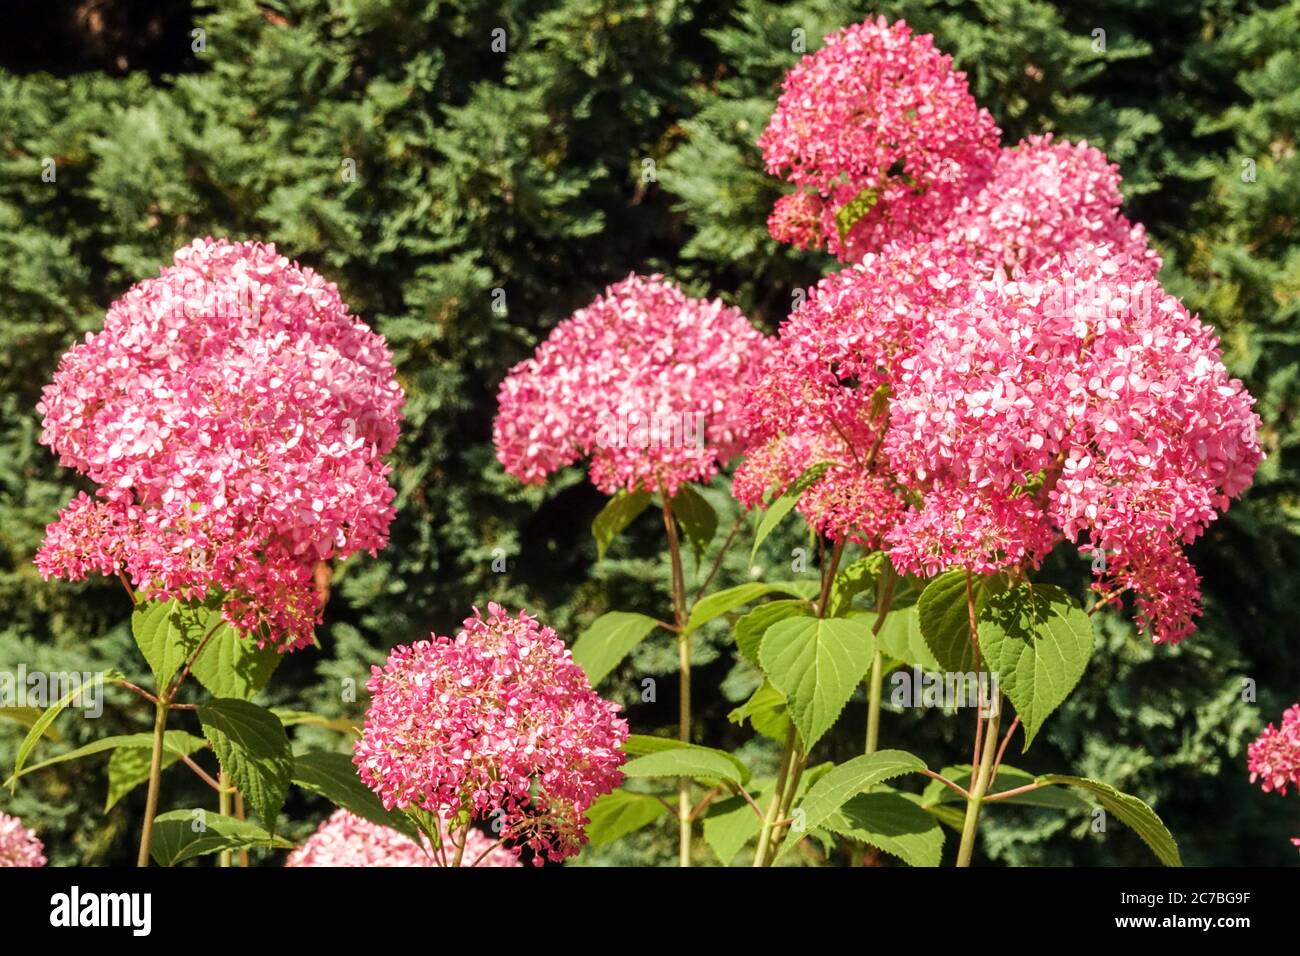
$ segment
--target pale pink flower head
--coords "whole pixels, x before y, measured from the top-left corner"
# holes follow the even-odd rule
[[[337,809],[306,841],[290,852],[284,864],[288,867],[442,867],[444,858],[449,867],[456,858],[457,848],[448,828],[444,826],[442,854],[436,852],[426,836],[418,843],[393,829],[369,821],[343,809]],[[471,827],[467,832],[460,865],[464,867],[517,867],[521,865],[517,853],[499,845],[480,830]]]
[[[1259,782],[1262,789],[1266,792],[1276,791],[1285,796],[1288,786],[1300,787],[1300,704],[1295,704],[1284,713],[1280,726],[1276,727],[1271,723],[1248,748],[1248,765],[1251,783]]]
[[[744,449],[748,438],[743,409],[744,386],[756,377],[765,353],[765,339],[738,310],[719,301],[691,298],[660,276],[631,275],[556,327],[531,357],[515,366],[501,384],[494,436],[498,458],[508,472],[526,483],[542,483],[554,470],[588,457],[592,482],[602,491],[665,489],[671,496],[683,482],[708,480],[724,463]]]
[[[621,784],[627,726],[616,704],[601,699],[556,633],[522,611],[514,618],[492,603],[485,618],[476,611],[455,638],[432,635],[429,640],[394,649],[383,669],[376,667],[368,686],[372,699],[353,758],[361,778],[389,808],[415,806],[451,819],[463,810],[475,819],[490,820],[510,845],[531,847],[538,854],[536,862],[561,860],[578,852],[585,841],[586,810],[594,800]]]
[[[197,599],[222,595],[226,617],[242,631],[286,650],[309,643],[320,609],[311,572],[316,562],[381,548],[387,540],[394,495],[382,457],[396,443],[403,399],[385,341],[349,312],[334,284],[260,243],[201,239],[178,251],[173,265],[128,290],[108,311],[103,329],[66,352],[37,409],[44,415],[42,440],[68,465],[99,485],[94,499],[80,496],[51,527],[35,561],[43,575],[73,579],[122,571],[151,597]]]
[[[43,845],[33,831],[24,826],[18,818],[0,812],[0,867],[44,867],[47,863]]]
[[[849,259],[910,233],[929,235],[945,220],[957,200],[980,186],[991,168],[1001,134],[989,113],[977,106],[962,72],[953,69],[951,57],[938,51],[930,35],[917,35],[901,20],[889,25],[883,17],[847,27],[827,36],[823,46],[787,72],[776,108],[759,141],[768,171],[823,198],[823,231],[832,252]],[[842,241],[835,216],[846,204],[870,195],[870,206]],[[806,233],[772,232],[778,239],[806,238]]]

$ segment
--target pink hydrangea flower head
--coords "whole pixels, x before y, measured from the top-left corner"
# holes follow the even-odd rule
[[[1288,786],[1300,787],[1300,703],[1291,707],[1284,713],[1280,726],[1275,727],[1271,722],[1248,749],[1248,765],[1251,783],[1259,782],[1262,789],[1266,792],[1276,791],[1285,796]]]
[[[1008,281],[999,268],[990,278],[963,286],[963,298],[935,311],[912,352],[897,363],[899,373],[890,390],[890,427],[882,445],[901,480],[923,495],[923,504],[890,532],[891,555],[900,569],[924,574],[952,564],[987,572],[1035,564],[1062,538],[1110,557],[1097,583],[1099,590],[1136,593],[1139,622],[1159,641],[1177,642],[1190,633],[1198,608],[1199,580],[1181,550],[1247,487],[1261,458],[1253,400],[1223,366],[1215,334],[1159,286],[1144,255],[1086,245]]]
[[[42,441],[99,487],[94,498],[79,495],[50,527],[35,562],[46,578],[122,572],[152,597],[194,599],[224,594],[226,617],[242,631],[287,650],[308,643],[321,608],[311,573],[315,563],[365,550],[374,552],[386,543],[394,496],[382,458],[396,443],[403,399],[385,340],[349,312],[334,285],[261,243],[201,239],[176,252],[174,264],[130,289],[108,309],[104,328],[66,352],[37,409],[44,415]]]
[[[929,243],[911,248],[908,254],[867,254],[859,264],[825,277],[782,326],[770,358],[747,403],[755,449],[737,470],[732,492],[745,506],[757,506],[772,488],[784,488],[813,464],[831,465],[802,495],[797,508],[822,535],[878,547],[885,532],[901,518],[905,502],[882,442],[889,427],[889,395],[901,361],[909,355],[932,313],[960,294],[964,284],[978,277],[966,248]]]
[[[759,141],[768,171],[817,194],[824,200],[823,230],[832,252],[851,259],[911,232],[929,234],[946,219],[955,202],[981,184],[991,168],[1001,134],[989,113],[977,106],[962,72],[952,69],[952,58],[938,51],[931,36],[914,34],[903,20],[889,24],[883,17],[850,26],[827,36],[822,47],[787,72],[776,108]],[[846,204],[870,196],[870,206],[843,239],[835,217]],[[774,230],[777,239],[791,237]]]
[[[494,435],[498,458],[508,472],[526,483],[542,483],[554,470],[589,457],[591,479],[604,493],[664,487],[671,496],[683,482],[709,479],[721,465],[745,448],[748,438],[743,407],[744,388],[758,373],[765,351],[765,339],[738,310],[719,301],[691,298],[660,276],[631,275],[556,327],[531,358],[515,366],[501,385]]]
[[[33,831],[24,826],[18,818],[0,812],[0,867],[44,867],[47,863],[43,845]]]
[[[1121,201],[1119,167],[1109,162],[1103,153],[1085,142],[1073,143],[1046,135],[1030,137],[1016,146],[999,150],[989,182],[976,193],[963,197],[945,225],[950,241],[966,244],[974,255],[991,265],[1032,269],[1082,246],[1104,244],[1134,260],[1147,263],[1153,276],[1160,268],[1159,256],[1147,244],[1144,228],[1130,223],[1120,212]]]
[[[432,635],[430,639],[394,649],[383,669],[376,667],[368,684],[372,699],[354,758],[360,777],[389,808],[416,806],[450,819],[462,812],[500,824],[503,839],[515,846],[529,846],[538,853],[536,863],[573,856],[585,841],[586,810],[596,798],[620,785],[625,756],[619,748],[629,733],[617,705],[601,699],[556,633],[522,611],[514,618],[492,603],[485,618],[476,611],[455,638]]]
[[[801,249],[811,248],[818,249],[825,245],[826,239],[823,227],[824,206],[822,200],[816,194],[801,191],[783,196],[778,199],[768,220],[769,231],[773,238]]]
[[[450,832],[444,826],[442,854],[437,854],[426,836],[418,843],[390,828],[375,823],[338,808],[306,841],[290,852],[285,864],[289,867],[441,867],[445,858],[448,866],[456,859],[457,848]],[[471,827],[467,832],[460,866],[517,867],[521,865],[517,853],[499,845],[480,830]]]

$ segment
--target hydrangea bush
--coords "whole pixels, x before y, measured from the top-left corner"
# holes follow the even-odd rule
[[[291,849],[288,866],[512,866],[560,862],[673,814],[682,866],[696,860],[700,834],[722,864],[818,861],[882,852],[911,865],[972,864],[984,811],[1058,787],[1057,808],[1099,806],[1136,831],[1162,864],[1180,864],[1177,842],[1148,804],[1094,777],[1025,773],[1005,761],[1018,730],[1025,751],[1088,668],[1096,610],[1123,603],[1157,645],[1190,640],[1200,611],[1199,578],[1185,551],[1251,483],[1262,456],[1253,399],[1224,367],[1216,334],[1159,283],[1160,259],[1121,211],[1118,169],[1096,148],[1042,134],[1010,146],[933,38],[878,18],[837,31],[789,72],[759,145],[768,172],[791,185],[767,221],[777,241],[829,250],[844,263],[801,298],[774,336],[765,336],[734,306],[689,296],[663,275],[630,275],[561,324],[500,383],[494,436],[499,464],[522,484],[539,484],[580,461],[608,502],[592,526],[600,553],[646,510],[661,518],[669,556],[664,615],[607,612],[570,645],[534,616],[488,602],[455,633],[396,647],[371,677],[364,728],[345,727],[339,748],[293,753],[284,727],[325,719],[253,704],[284,653],[310,648],[329,592],[332,561],[385,547],[395,499],[384,458],[396,445],[403,400],[386,343],[345,307],[334,285],[261,244],[199,239],[111,306],[103,329],[69,350],[41,401],[44,443],[94,488],[65,507],[34,560],[45,577],[116,576],[134,605],[133,634],[156,679],[153,691],[109,675],[154,708],[154,729],[30,764],[42,732],[70,699],[46,711],[22,745],[9,785],[45,765],[110,750],[148,755],[147,804],[138,861],[172,864],[211,853],[228,866],[252,848]],[[701,738],[692,720],[692,634],[725,623],[758,688],[730,717],[780,747],[774,775]],[[886,676],[898,691],[926,671],[976,712],[970,751],[935,769],[907,750],[878,748]],[[595,690],[651,634],[675,640],[681,672],[676,736],[631,735],[618,707]],[[712,588],[728,549],[747,544],[752,558],[793,513],[805,522],[816,575]],[[1250,774],[1269,792],[1297,784],[1298,707],[1250,747]],[[290,787],[326,797],[340,808],[296,849],[276,829]],[[864,687],[867,731],[860,756],[817,763],[818,746]],[[160,809],[162,768],[179,761],[214,790],[218,808]],[[1084,602],[1042,576],[1046,557],[1060,548],[1091,563],[1094,587]],[[40,860],[40,844],[14,820],[0,816],[0,859]],[[725,534],[711,500],[728,488],[743,514]],[[697,576],[688,590],[683,556],[693,551]],[[167,728],[178,714],[203,734]]]

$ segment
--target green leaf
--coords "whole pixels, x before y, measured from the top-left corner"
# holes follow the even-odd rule
[[[872,663],[874,644],[870,629],[859,620],[798,617],[778,622],[768,629],[760,647],[760,662],[765,673],[775,688],[785,695],[789,712],[803,740],[805,751],[810,750],[831,727]]]
[[[746,764],[736,756],[723,750],[683,742],[677,739],[633,734],[625,741],[621,749],[629,755],[637,756],[660,753],[667,750],[688,749],[707,752],[728,760],[739,775],[742,783],[749,780],[750,772]]]
[[[1082,676],[1093,651],[1092,619],[1060,588],[1050,585],[1006,587],[988,595],[979,613],[979,641],[985,669],[997,675],[999,687],[1011,701],[1025,728],[1025,751],[1046,719],[1066,698]]]
[[[940,866],[944,837],[939,821],[904,795],[886,790],[864,793],[851,798],[821,824],[823,828],[844,837],[873,846],[900,859],[913,867],[935,867]]]
[[[253,823],[203,810],[175,810],[155,817],[151,839],[151,856],[161,866],[171,866],[199,856],[222,851],[259,847],[291,849],[294,844],[282,838],[275,837]]]
[[[304,724],[320,727],[355,736],[359,736],[360,731],[356,725],[358,721],[354,719],[344,717],[336,718],[329,718],[310,712],[285,708],[271,708],[271,712],[277,716],[285,727]]]
[[[1038,777],[1040,783],[1070,786],[1091,793],[1104,808],[1127,826],[1134,830],[1164,865],[1180,867],[1182,863],[1176,842],[1167,828],[1150,806],[1137,797],[1120,791],[1106,783],[1092,779],[1066,775],[1055,774]]]
[[[150,667],[160,694],[165,691],[185,661],[198,646],[207,631],[221,622],[219,613],[199,605],[187,605],[176,599],[163,602],[144,602],[137,605],[132,614],[132,633],[137,644]]]
[[[831,595],[829,605],[831,617],[842,616],[852,609],[852,601],[857,595],[874,587],[882,571],[885,558],[883,552],[874,552],[853,562],[838,572],[832,584]]]
[[[52,766],[124,747],[129,748],[144,748],[151,753],[153,744],[153,736],[150,732],[126,735],[118,735],[102,738],[75,749],[23,768],[7,781],[5,785],[10,785],[17,779],[42,769]],[[188,738],[192,736],[179,731],[169,732],[180,736],[173,739],[178,741],[182,738]],[[206,746],[205,742],[197,738],[190,739],[198,739],[199,747]],[[186,754],[193,753],[193,749],[184,750]]]
[[[265,687],[283,656],[273,647],[258,648],[256,640],[246,637],[241,637],[235,629],[223,623],[212,637],[191,668],[191,673],[215,697],[250,700]]]
[[[686,777],[711,785],[722,782],[740,785],[743,777],[731,756],[711,749],[692,745],[682,745],[634,758],[621,767],[627,778]]]
[[[795,599],[771,601],[757,606],[738,620],[734,627],[734,635],[738,649],[742,657],[756,667],[760,667],[758,656],[762,639],[768,628],[777,622],[801,614],[808,614],[812,608],[806,601]]]
[[[823,475],[826,470],[830,467],[830,463],[823,462],[812,465],[793,481],[788,487],[761,515],[755,534],[755,539],[751,550],[750,563],[754,561],[759,547],[793,509],[804,492]]]
[[[198,708],[197,712],[204,734],[212,744],[221,765],[245,797],[254,812],[272,832],[294,773],[294,759],[289,741],[282,724],[269,710],[239,699],[220,698]]]
[[[42,709],[37,707],[0,707],[0,719],[10,720],[30,730],[43,713]],[[44,735],[54,743],[62,743],[62,734],[52,725],[45,728]]]
[[[790,720],[785,696],[768,681],[764,682],[745,703],[732,710],[728,715],[728,721],[737,724],[743,724],[748,719],[756,732],[782,743],[789,732]]]
[[[648,505],[651,499],[650,493],[644,491],[630,492],[621,489],[609,500],[593,522],[592,531],[597,543],[598,559],[603,559],[610,544]]]
[[[702,599],[691,609],[684,633],[689,634],[710,621],[768,594],[781,593],[802,596],[803,586],[797,582],[749,582],[714,593]]]
[[[419,830],[409,818],[403,814],[386,810],[377,796],[361,781],[351,758],[344,754],[325,751],[311,751],[294,756],[293,784],[324,797],[336,805],[362,818],[397,831],[418,842],[420,835]]]
[[[1003,803],[1070,811],[1088,808],[1087,802],[1068,789],[1044,788],[997,801],[993,806]],[[1034,775],[1003,763],[989,791],[990,795],[1019,788],[1035,782]],[[921,798],[921,805],[928,809],[939,804],[958,803],[964,806],[964,798],[938,780],[931,780],[924,789]],[[970,765],[955,765],[943,768],[940,774],[968,791],[973,783]]]
[[[831,769],[814,784],[799,805],[803,812],[803,823],[807,831],[821,826],[851,798],[876,785],[898,776],[926,769],[925,763],[910,753],[897,750],[885,750],[854,758]]]
[[[936,672],[944,670],[932,653],[921,633],[919,615],[916,605],[896,608],[889,611],[876,637],[877,648],[889,657],[912,667],[919,667],[926,671]]]
[[[620,789],[597,798],[586,811],[590,821],[585,831],[592,847],[602,846],[644,827],[668,812],[668,808],[656,797]]]
[[[762,823],[754,809],[744,797],[738,795],[711,802],[702,823],[702,832],[706,842],[724,866],[731,866],[745,845],[758,837]],[[766,807],[771,795],[775,781],[769,777],[748,788],[752,797],[760,807]]]
[[[17,750],[13,773],[7,782],[12,792],[16,786],[17,778],[21,775],[27,759],[35,745],[54,721],[68,706],[71,702],[82,694],[82,687],[80,683],[47,708],[32,723],[29,731]],[[114,670],[108,670],[101,676],[104,684],[116,683],[124,679],[122,674]]]
[[[716,511],[691,485],[686,484],[679,487],[677,494],[671,500],[671,508],[672,512],[681,525],[688,540],[692,544],[697,562],[709,546],[717,533],[718,519]]]
[[[853,197],[836,211],[835,217],[837,232],[842,243],[856,224],[874,208],[880,196],[874,187],[867,187]]]
[[[148,780],[152,753],[152,734],[135,734],[132,738],[144,741],[141,745],[123,745],[113,750],[108,763],[108,785],[104,812],[108,811],[127,794]],[[209,746],[206,740],[183,731],[175,730],[165,732],[162,765],[164,770],[176,762],[183,755],[188,756]]]
[[[923,639],[939,665],[939,670],[957,673],[975,672],[975,660],[971,640],[969,613],[967,602],[967,572],[963,569],[954,569],[937,576],[927,584],[917,603],[920,628]],[[987,594],[989,579],[972,577],[971,584],[977,615]]]
[[[585,671],[593,687],[602,681],[659,623],[653,618],[643,614],[614,611],[600,616],[579,636],[572,649],[572,657]]]

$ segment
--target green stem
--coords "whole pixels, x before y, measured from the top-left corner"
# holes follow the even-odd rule
[[[977,777],[968,801],[956,866],[969,868],[973,854],[981,808],[988,790],[992,774],[994,758],[998,742],[997,738],[1000,715],[1000,702],[995,702],[994,712],[989,716],[987,731],[984,736],[984,744]]]
[[[792,764],[796,741],[796,730],[792,721],[785,742],[775,787],[762,825],[753,863],[754,867],[761,867],[769,864],[769,849],[774,826],[778,820],[786,783]]]
[[[679,739],[689,744],[691,733],[691,655],[690,639],[685,629],[687,619],[685,590],[680,543],[669,497],[661,484],[660,490],[666,534],[668,539],[671,563],[674,619],[678,629],[679,661]],[[679,861],[680,867],[691,867],[692,808],[689,778],[683,777],[678,782]]]
[[[878,748],[880,714],[883,686],[883,655],[878,646],[874,651],[868,693],[868,706],[865,754],[875,753]],[[897,581],[897,575],[886,557],[877,590],[876,611],[876,618],[872,628],[873,638],[878,637],[891,607]]]
[[[229,775],[223,770],[218,774],[219,792],[219,813],[223,816],[228,817],[232,815],[233,803],[233,795],[231,791]],[[232,850],[225,850],[219,854],[219,867],[231,867],[233,858]]]
[[[152,828],[157,811],[161,778],[164,738],[168,708],[165,702],[161,701],[155,705],[155,719],[147,796],[137,866],[146,868],[149,864]]]

